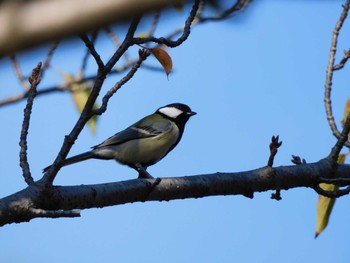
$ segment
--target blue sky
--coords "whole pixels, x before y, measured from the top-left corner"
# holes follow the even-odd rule
[[[174,70],[168,81],[164,73],[142,70],[112,98],[107,112],[99,119],[96,136],[85,129],[71,151],[71,155],[84,151],[161,106],[173,102],[184,102],[199,114],[190,120],[181,143],[163,160],[148,170],[155,176],[178,176],[217,172],[250,170],[266,165],[268,158],[268,146],[272,135],[279,135],[283,143],[275,160],[275,165],[289,165],[292,154],[301,156],[309,162],[314,162],[326,156],[335,142],[326,120],[323,99],[325,76],[333,28],[339,17],[343,1],[266,1],[254,1],[245,13],[229,21],[201,25],[192,30],[189,40],[179,47],[168,51],[173,60]],[[28,223],[7,225],[0,230],[1,262],[115,262],[320,262],[347,262],[350,214],[346,211],[350,204],[348,196],[337,200],[328,229],[314,240],[317,195],[310,189],[301,188],[282,192],[282,202],[270,200],[270,192],[256,194],[252,200],[239,196],[228,196],[160,202],[137,203],[99,209],[84,210],[80,219],[36,219]],[[34,106],[28,142],[31,170],[36,179],[40,178],[42,169],[53,161],[65,135],[69,133],[78,116],[70,96],[66,94],[52,94],[37,99]],[[2,124],[0,194],[4,197],[25,187],[18,162],[18,144],[24,106],[23,102],[0,109]],[[92,160],[63,168],[59,174],[55,184],[71,185],[108,182],[132,179],[138,175],[133,170],[110,161]],[[53,59],[53,66],[63,71],[74,73],[79,66],[83,51],[77,39],[63,42]],[[334,114],[339,124],[348,95],[349,76],[345,71],[335,74],[332,98]],[[21,91],[7,60],[1,60],[0,65],[0,76],[2,80],[1,98]],[[45,56],[44,48],[20,55],[22,70],[28,72]],[[338,58],[342,57],[342,50],[350,48],[345,38],[349,33],[350,23],[346,22],[340,41]],[[58,82],[60,77],[54,72],[49,72],[43,81],[42,87]],[[101,40],[98,44],[104,58],[110,56],[112,44]],[[160,29],[167,30],[180,25],[180,20],[173,18]],[[117,81],[119,76],[112,76],[104,86],[104,92]],[[87,70],[92,73],[94,69],[92,62]]]

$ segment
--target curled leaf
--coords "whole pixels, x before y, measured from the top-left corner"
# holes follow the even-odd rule
[[[168,76],[172,69],[173,63],[172,65],[172,60],[168,53],[164,50],[160,48],[151,48],[150,51],[160,63]]]

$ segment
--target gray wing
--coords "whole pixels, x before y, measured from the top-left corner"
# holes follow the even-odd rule
[[[140,126],[138,127],[132,126],[116,134],[104,141],[100,144],[93,147],[91,148],[96,149],[107,146],[116,145],[132,140],[137,139],[144,138],[153,137],[162,133],[162,130],[153,128],[154,127],[148,126]]]

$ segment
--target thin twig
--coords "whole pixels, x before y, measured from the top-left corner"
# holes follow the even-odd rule
[[[272,167],[273,165],[274,158],[278,151],[278,148],[282,145],[282,141],[279,141],[279,137],[278,134],[275,138],[275,136],[272,136],[270,146],[269,144],[270,154],[267,166]]]
[[[174,41],[167,38],[162,37],[158,38],[152,36],[144,38],[134,38],[134,43],[139,45],[142,44],[149,42],[153,42],[159,44],[163,44],[171,48],[176,47],[182,44],[188,37],[190,33],[191,26],[196,16],[201,0],[195,0],[195,1],[192,7],[190,14],[186,20],[182,35],[176,40]]]
[[[337,66],[336,64],[333,68],[333,71],[339,70],[343,68],[347,62],[350,57],[350,49],[346,51],[344,51],[344,55],[342,59],[341,60]]]
[[[85,44],[88,49],[89,50],[91,54],[94,58],[99,69],[100,69],[104,68],[104,64],[100,56],[97,52],[94,46],[94,43],[91,41],[89,39],[86,34],[83,34],[79,36]]]
[[[82,61],[82,65],[80,69],[81,75],[83,76],[85,72],[87,65],[88,58],[90,57],[90,50],[88,49],[86,49],[86,51]],[[95,45],[95,43],[97,39],[98,35],[98,31],[97,30],[93,32],[91,37],[91,41],[90,41],[92,45]]]
[[[106,111],[109,99],[127,82],[132,78],[142,63],[150,54],[149,50],[144,49],[140,49],[139,52],[139,59],[138,61],[125,76],[112,87],[106,94],[103,98],[101,107],[93,111],[94,114],[99,115]]]
[[[320,183],[335,184],[333,185],[342,186],[349,186],[350,184],[350,178],[328,178],[320,177]]]
[[[49,51],[44,62],[43,66],[41,70],[41,77],[43,77],[43,75],[45,72],[47,68],[49,68],[52,57],[56,49],[57,48],[60,41],[58,41],[60,40],[56,41],[52,43]]]
[[[200,22],[215,21],[222,20],[232,16],[232,14],[238,11],[241,11],[253,1],[251,0],[237,0],[237,2],[231,7],[225,10],[221,13],[219,15],[208,17],[200,17],[198,18]]]
[[[114,66],[125,53],[129,47],[136,43],[134,43],[134,35],[137,28],[140,22],[142,15],[137,15],[132,21],[130,25],[127,33],[123,42],[118,49],[114,54],[106,65],[105,68],[106,71],[111,71]]]
[[[159,22],[160,15],[160,11],[156,11],[153,17],[148,33],[148,35],[152,36],[153,35],[154,35],[156,29]]]
[[[121,42],[118,37],[116,33],[113,32],[109,26],[105,26],[104,29],[105,30],[109,37],[118,49],[121,44]]]
[[[334,164],[337,164],[337,162],[339,155],[340,152],[345,143],[346,142],[348,141],[348,137],[350,130],[350,115],[348,115],[348,116],[343,127],[343,129],[335,145],[332,149],[328,157],[329,158],[331,159]]]
[[[107,26],[104,28],[109,37],[116,46],[118,48],[120,47],[121,43],[121,42],[118,37],[116,33],[115,33],[110,29],[111,28]],[[130,66],[131,65],[131,61],[129,57],[128,52],[126,51],[123,56],[125,60],[126,65]]]
[[[323,189],[318,185],[314,187],[314,189],[317,193],[326,197],[333,198],[337,198],[342,196],[347,195],[350,193],[350,186],[349,186],[344,189],[340,189],[332,191],[328,191]]]
[[[13,56],[10,56],[10,60],[11,60],[14,70],[15,73],[24,90],[27,92],[28,91],[30,87],[27,82],[27,80],[23,75],[18,63],[17,59],[15,55],[11,55]]]
[[[29,79],[31,86],[29,92],[26,106],[24,112],[24,116],[20,138],[20,143],[19,141],[20,149],[20,155],[19,153],[20,161],[20,165],[22,169],[25,182],[29,185],[33,185],[34,181],[31,175],[29,164],[27,158],[27,137],[32,109],[34,99],[36,95],[36,90],[41,78],[41,67],[43,63],[39,62],[36,68],[33,69],[31,77]]]
[[[332,110],[331,93],[333,76],[334,68],[335,56],[337,49],[337,45],[339,33],[348,14],[349,9],[350,5],[350,0],[347,0],[346,4],[343,6],[343,10],[333,32],[332,41],[330,50],[329,61],[327,68],[326,75],[326,79],[324,97],[324,101],[326,112],[327,119],[334,136],[339,139],[340,133],[335,122]],[[350,143],[348,141],[344,144],[348,147],[350,147]]]

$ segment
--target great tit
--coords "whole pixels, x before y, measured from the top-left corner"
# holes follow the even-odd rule
[[[114,159],[119,163],[130,167],[139,172],[139,178],[152,178],[152,176],[146,171],[147,167],[156,163],[166,156],[179,142],[182,137],[186,123],[190,117],[196,114],[187,105],[179,103],[173,103],[157,109],[155,113],[145,117],[122,131],[117,133],[101,143],[93,147],[91,151],[86,152],[66,159],[62,165],[65,166],[89,159],[102,159],[107,160]],[[52,166],[48,166],[42,170],[45,172]]]

